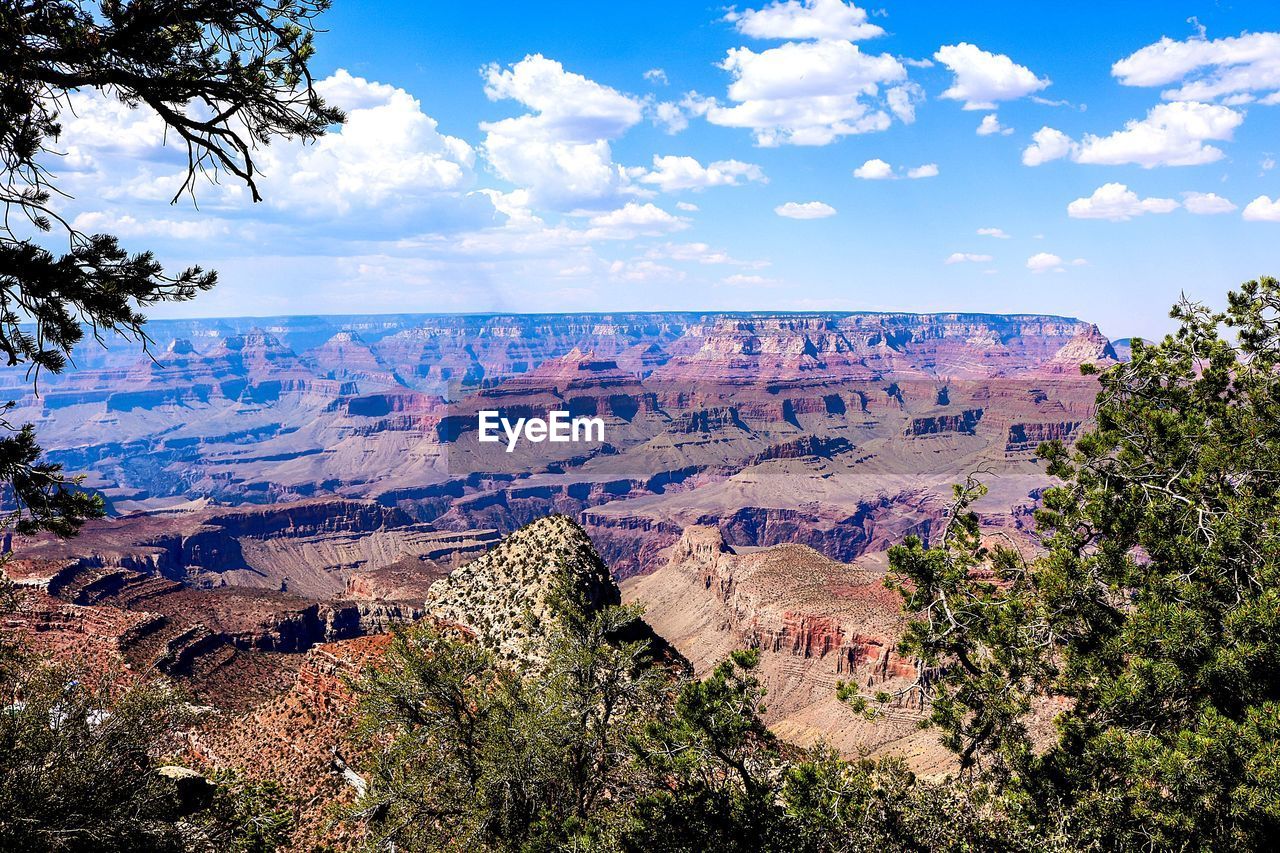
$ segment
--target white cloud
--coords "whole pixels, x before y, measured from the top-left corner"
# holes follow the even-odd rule
[[[513,121],[541,126],[557,138],[576,141],[616,138],[640,121],[643,109],[640,100],[578,74],[566,71],[560,62],[536,54],[528,56],[506,69],[492,63],[483,70],[485,95],[491,100],[512,99],[531,109],[536,114],[519,117]]]
[[[321,209],[334,213],[345,213],[358,208],[412,207],[416,201],[469,189],[474,180],[475,151],[464,140],[439,133],[437,121],[422,112],[420,102],[402,89],[356,77],[341,69],[317,84],[317,89],[328,101],[347,110],[347,123],[310,145],[284,144],[262,150],[268,158],[262,169],[269,175],[263,192],[271,205],[288,208]]]
[[[1026,268],[1037,274],[1049,271],[1062,271],[1064,262],[1060,256],[1051,253],[1041,252],[1029,257],[1026,263]]]
[[[830,217],[836,214],[836,209],[822,202],[814,201],[803,203],[789,202],[774,208],[777,215],[787,218],[804,220]]]
[[[997,134],[1002,135],[1009,135],[1013,133],[1013,128],[1006,127],[1001,124],[996,113],[992,113],[983,117],[976,131],[977,135],[981,136],[985,136]]]
[[[854,177],[865,180],[878,180],[893,178],[893,167],[883,159],[875,158],[867,161],[853,171]]]
[[[94,90],[77,90],[68,95],[68,108],[58,117],[62,128],[62,137],[69,141],[66,150],[69,157],[87,157],[86,167],[93,162],[91,152],[117,153],[131,157],[150,158],[160,156],[163,152],[165,125],[151,110],[131,108],[118,100]]]
[[[1280,90],[1280,33],[1264,32],[1210,40],[1199,37],[1177,42],[1166,37],[1114,63],[1111,72],[1123,85],[1147,87],[1181,84],[1176,88],[1164,91],[1161,96],[1168,100],[1209,100],[1246,93],[1269,92],[1273,95]]]
[[[508,216],[504,225],[456,234],[427,233],[418,238],[399,241],[396,247],[403,250],[421,249],[439,256],[491,259],[520,256],[549,258],[557,261],[557,270],[566,267],[569,260],[596,261],[589,246],[596,242],[632,240],[641,237],[659,237],[687,229],[690,225],[689,219],[671,214],[651,203],[629,202],[616,209],[589,217],[583,226],[577,226],[568,218],[551,226],[525,207],[530,195],[524,189],[502,194],[493,190],[485,190],[496,208]]]
[[[689,224],[688,220],[674,215],[650,203],[629,202],[622,207],[590,218],[587,236],[593,239],[628,239],[640,235],[655,236],[685,229]]]
[[[943,264],[950,265],[969,262],[974,263],[987,263],[993,260],[992,256],[988,254],[966,253],[956,252],[947,257]]]
[[[669,81],[664,69],[660,68],[653,68],[644,72],[643,77],[645,80],[655,84],[668,85]]]
[[[854,177],[865,180],[877,180],[894,179],[898,177],[893,167],[883,159],[874,158],[866,161],[852,172]],[[939,169],[936,163],[928,163],[906,170],[906,178],[916,179],[933,177],[939,175]]]
[[[1047,78],[1039,78],[1029,69],[1014,62],[1006,55],[991,53],[969,43],[941,46],[933,56],[954,73],[953,83],[940,97],[964,102],[965,110],[993,109],[997,102],[1018,99],[1046,88],[1052,82]]]
[[[1003,229],[995,227],[983,227],[976,230],[977,235],[992,237],[999,239],[1010,239],[1010,235],[1003,231]]]
[[[462,139],[440,133],[436,120],[422,112],[421,103],[403,89],[353,76],[342,68],[315,85],[327,101],[346,110],[348,121],[309,145],[296,140],[278,140],[253,152],[265,209],[284,210],[311,221],[342,217],[358,210],[365,214],[362,225],[410,222],[408,215],[422,216],[414,223],[445,227],[448,223],[475,222],[492,217],[493,210],[481,197],[467,196],[475,181],[475,150]],[[97,92],[76,92],[71,96],[76,115],[65,114],[63,124],[79,164],[89,169],[77,172],[75,189],[81,198],[107,199],[123,204],[169,201],[186,179],[185,148],[174,141],[165,149],[159,121],[147,108],[132,110]],[[238,181],[199,182],[196,190],[202,209],[247,209],[248,194]],[[153,218],[134,213],[134,228],[144,221],[167,222],[167,217]]]
[[[1123,221],[1148,213],[1162,214],[1171,212],[1180,206],[1176,200],[1164,198],[1152,198],[1140,199],[1137,194],[1122,183],[1106,183],[1094,191],[1090,197],[1077,199],[1069,203],[1067,209],[1069,217],[1080,219],[1104,219],[1112,221]]]
[[[882,35],[885,31],[880,27],[867,22],[867,13],[853,4],[835,0],[777,0],[761,9],[739,12],[731,9],[725,17],[726,21],[734,23],[738,31],[751,38],[797,40],[820,39],[858,41]]]
[[[537,202],[551,206],[571,207],[616,197],[623,188],[624,176],[612,160],[610,143],[642,120],[644,112],[642,101],[565,69],[559,62],[536,54],[504,69],[493,63],[483,70],[486,96],[491,100],[512,99],[532,110],[524,115],[479,125],[487,134],[482,147],[486,158],[500,177],[530,190]]]
[[[1280,196],[1273,200],[1264,195],[1256,198],[1245,207],[1242,216],[1245,220],[1254,221],[1280,222]]]
[[[1037,166],[1069,155],[1077,146],[1066,134],[1056,129],[1048,127],[1043,127],[1033,135],[1033,143],[1022,151],[1022,162],[1029,166]]]
[[[682,131],[688,127],[689,121],[686,113],[679,104],[672,102],[660,102],[653,105],[650,112],[654,124],[662,128],[669,134],[673,135]]]
[[[768,287],[776,285],[780,282],[776,279],[753,274],[732,274],[721,279],[721,283],[729,286],[748,287]]]
[[[732,48],[719,66],[733,77],[727,96],[734,104],[726,107],[713,98],[690,97],[689,107],[716,125],[750,129],[758,145],[826,145],[844,136],[883,131],[892,123],[891,114],[903,121],[914,120],[914,102],[924,94],[907,80],[906,70],[900,61],[888,54],[867,54],[848,41],[791,42],[758,53],[746,47]],[[889,87],[882,97],[881,87]]]
[[[1194,102],[1173,102],[1154,106],[1144,119],[1128,121],[1123,129],[1104,137],[1087,134],[1077,143],[1061,131],[1045,126],[1033,136],[1034,144],[1023,150],[1023,163],[1031,166],[1068,156],[1076,163],[1110,165],[1134,164],[1145,168],[1198,165],[1217,161],[1224,156],[1223,151],[1205,141],[1229,141],[1244,118],[1243,114],[1226,106]]]
[[[755,267],[768,266],[768,262],[760,261],[751,262],[739,261],[723,250],[714,248],[704,242],[674,243],[669,242],[649,250],[647,257],[654,259],[664,259],[688,263],[728,265]]]
[[[107,233],[122,237],[145,237],[181,240],[206,240],[227,235],[230,229],[226,222],[210,218],[195,220],[167,219],[140,219],[128,214],[93,211],[79,214],[71,221],[74,228],[85,233]]]
[[[1220,149],[1203,143],[1207,140],[1231,141],[1234,131],[1243,121],[1243,114],[1224,106],[1192,102],[1176,102],[1154,106],[1145,119],[1128,121],[1123,129],[1103,138],[1086,134],[1074,159],[1081,163],[1110,165],[1135,164],[1144,167],[1197,165],[1216,161],[1224,156]]]
[[[678,209],[685,212],[696,212],[700,209],[696,204],[684,201],[678,201],[674,206]]]
[[[1182,194],[1184,198],[1183,205],[1188,212],[1193,214],[1210,215],[1229,213],[1237,209],[1236,205],[1229,200],[1214,193],[1204,193],[1188,191]]]
[[[628,170],[628,175],[641,183],[656,185],[662,191],[698,190],[718,186],[736,186],[746,182],[768,183],[766,177],[758,165],[732,160],[716,161],[704,166],[693,157],[681,156],[662,156],[654,155],[653,168],[647,171],[643,166]]]
[[[668,266],[660,264],[647,260],[635,260],[631,261],[615,261],[610,265],[608,270],[610,277],[619,280],[636,282],[659,281],[679,281],[686,278],[686,273]]]
[[[694,262],[704,264],[726,264],[735,263],[726,251],[712,248],[709,244],[700,242],[690,243],[668,243],[663,246],[657,247],[650,251],[649,257],[662,258],[685,262]]]
[[[891,113],[906,125],[915,122],[915,104],[925,99],[924,89],[914,82],[908,81],[890,88],[885,92],[885,101]]]

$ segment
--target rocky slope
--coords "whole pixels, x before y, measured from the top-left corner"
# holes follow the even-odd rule
[[[6,540],[11,551],[2,569],[24,592],[24,609],[6,629],[28,635],[38,647],[62,657],[137,674],[157,674],[177,679],[194,695],[219,706],[235,708],[270,695],[286,685],[300,655],[317,645],[384,632],[394,625],[419,619],[429,584],[496,542],[492,530],[458,534],[410,521],[394,510],[367,502],[320,500],[287,505],[235,510],[214,507],[93,522],[73,541],[44,537]]]
[[[290,592],[317,599],[331,598],[352,592],[370,598],[379,598],[377,579],[386,575],[378,570],[410,561],[425,584],[497,541],[494,532],[482,530],[458,533],[415,522],[398,511],[369,502],[328,499],[240,509],[207,506],[187,511],[135,515],[90,522],[73,541],[46,536],[9,542],[17,560],[11,570],[32,583],[42,577],[52,594],[61,595],[71,586],[85,583],[85,571],[101,569],[136,571],[199,588],[231,586]],[[408,598],[421,598],[415,591]]]
[[[916,732],[922,716],[918,693],[910,693],[871,721],[855,713],[835,698],[838,681],[854,682],[869,692],[907,689],[917,677],[917,662],[900,656],[895,648],[905,622],[896,596],[883,587],[884,564],[874,559],[851,565],[831,560],[802,545],[781,545],[738,553],[712,527],[689,527],[670,550],[668,563],[651,574],[624,582],[624,598],[644,604],[651,625],[693,663],[699,674],[708,671],[735,649],[752,647],[761,651],[759,674],[768,691],[766,722],[786,740],[805,745],[823,741],[851,754],[876,750],[908,755],[915,770],[934,773],[949,761],[934,738],[920,738]]]

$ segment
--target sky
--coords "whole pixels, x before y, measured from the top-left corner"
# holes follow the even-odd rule
[[[153,310],[156,317],[423,312],[560,312],[652,310],[830,310],[1032,312],[1074,316],[1095,322],[1112,338],[1168,332],[1168,307],[1182,295],[1219,305],[1230,286],[1280,269],[1280,4],[1273,2],[926,3],[799,0],[731,6],[695,2],[411,3],[338,0],[322,19],[313,68],[326,99],[348,111],[348,123],[310,146],[280,141],[260,151],[263,203],[226,179],[174,204],[185,152],[166,142],[157,120],[96,91],[74,94],[53,168],[70,194],[61,211],[82,231],[116,233],[130,249],[153,249],[168,265],[216,268],[221,284],[194,302]]]

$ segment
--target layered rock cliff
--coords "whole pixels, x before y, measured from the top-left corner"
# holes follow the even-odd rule
[[[822,739],[844,749],[876,748],[909,736],[921,714],[910,698],[890,709],[877,725],[868,725],[835,698],[837,681],[851,681],[869,690],[896,689],[911,683],[916,675],[916,661],[901,657],[895,649],[904,624],[897,597],[883,587],[883,564],[852,565],[833,561],[805,546],[783,545],[737,553],[714,528],[693,526],[670,548],[667,564],[653,573],[624,582],[624,598],[643,603],[652,626],[690,660],[700,673],[712,668],[736,648],[756,648],[762,652],[759,674],[768,691],[766,722],[796,742],[807,743]]]

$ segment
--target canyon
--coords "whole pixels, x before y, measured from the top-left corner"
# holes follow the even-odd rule
[[[528,611],[546,566],[569,559],[586,567],[600,596],[643,604],[653,640],[703,673],[736,647],[760,648],[772,727],[795,744],[830,742],[845,752],[902,753],[919,773],[945,770],[948,758],[917,727],[922,711],[911,692],[873,720],[854,713],[834,698],[838,681],[900,691],[926,675],[895,651],[905,617],[883,583],[887,549],[909,535],[936,538],[952,505],[951,486],[976,472],[990,490],[975,506],[989,534],[1034,548],[1031,514],[1049,480],[1034,450],[1044,440],[1072,441],[1090,421],[1098,382],[1079,365],[1111,366],[1123,356],[1087,321],[1039,315],[816,313],[656,313],[600,315],[409,315],[153,321],[149,354],[121,340],[76,352],[76,370],[41,379],[39,393],[17,380],[0,394],[16,401],[9,420],[33,423],[48,454],[105,499],[110,516],[88,524],[77,539],[6,536],[4,572],[28,594],[4,630],[25,632],[39,649],[140,675],[163,674],[250,729],[266,715],[299,714],[298,696],[334,682],[332,662],[371,648],[390,627],[427,617],[481,628]],[[603,441],[482,442],[479,414],[540,419],[558,411],[604,423]],[[496,637],[496,647],[513,656],[527,640],[528,626]],[[220,750],[243,757],[248,747],[223,732]],[[549,517],[562,518],[530,539],[519,530]]]

